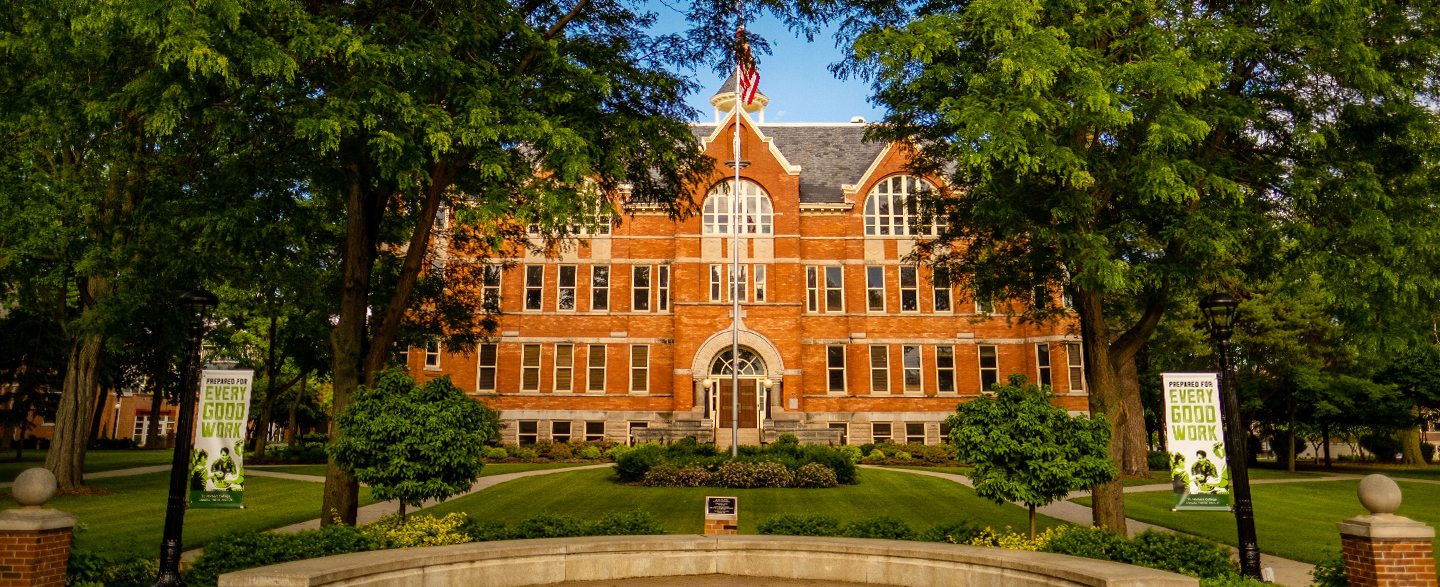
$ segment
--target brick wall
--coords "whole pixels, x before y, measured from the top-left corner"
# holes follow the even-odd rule
[[[35,531],[0,531],[0,587],[59,587],[64,585],[71,538],[71,528]]]
[[[1434,587],[1438,584],[1431,540],[1407,538],[1400,539],[1367,537],[1342,534],[1343,557],[1350,587]]]

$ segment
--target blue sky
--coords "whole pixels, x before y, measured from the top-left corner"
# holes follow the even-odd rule
[[[811,44],[787,31],[783,25],[771,18],[748,23],[746,28],[771,40],[772,55],[757,55],[761,75],[760,92],[771,98],[765,113],[766,122],[849,122],[853,116],[862,116],[868,121],[877,121],[884,112],[867,101],[870,91],[868,84],[859,79],[837,80],[828,70],[828,66],[840,59],[841,53],[828,31],[818,35]],[[706,68],[700,71],[681,71],[701,83],[701,90],[687,100],[690,105],[701,112],[700,122],[713,121],[713,108],[708,101],[723,80]],[[661,2],[650,2],[645,7],[658,15],[658,22],[653,30],[656,34],[680,32],[688,28],[683,14]]]

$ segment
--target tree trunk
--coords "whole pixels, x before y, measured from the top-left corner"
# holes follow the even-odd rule
[[[1118,471],[1123,471],[1125,446],[1124,437],[1125,412],[1118,379],[1110,354],[1111,339],[1104,319],[1102,298],[1083,289],[1075,288],[1076,308],[1080,316],[1085,369],[1090,413],[1093,418],[1105,418],[1110,425],[1111,437],[1108,452]],[[1092,509],[1094,525],[1121,536],[1127,536],[1124,508],[1123,481],[1119,475],[1110,482],[1092,487]]]
[[[1121,362],[1118,372],[1120,391],[1124,404],[1124,409],[1127,415],[1123,428],[1124,456],[1121,470],[1124,475],[1144,477],[1149,476],[1147,434],[1136,361],[1134,355]]]
[[[1325,467],[1330,469],[1331,465],[1330,443],[1329,426],[1329,422],[1322,422],[1322,432]]]
[[[300,445],[298,435],[297,417],[298,409],[305,395],[308,382],[308,373],[306,373],[301,380],[301,387],[296,393],[295,398],[290,407],[288,422],[286,432],[288,446],[292,449],[297,449]]]
[[[1030,541],[1034,541],[1036,537],[1036,506],[1032,504],[1027,504],[1029,512],[1028,527]]]
[[[71,491],[83,488],[83,465],[99,382],[99,369],[103,354],[104,336],[92,334],[81,336],[72,342],[67,363],[67,368],[52,435],[51,445],[46,460],[46,466],[56,477],[59,490]]]
[[[145,449],[164,449],[166,445],[166,440],[160,425],[160,421],[164,405],[164,398],[158,382],[152,385],[152,393],[150,417],[147,427]]]
[[[1288,472],[1295,472],[1298,455],[1295,449],[1295,429],[1296,425],[1295,416],[1295,403],[1293,393],[1291,393],[1288,404],[1288,419],[1287,442],[1286,451],[1288,455]]]
[[[98,388],[91,421],[91,427],[88,436],[87,445],[96,441],[100,438],[101,427],[105,410],[108,404],[109,391],[106,389]]]
[[[1415,424],[1397,431],[1397,435],[1401,445],[1402,455],[1402,465],[1411,466],[1426,466],[1421,448],[1421,437],[1420,428]],[[1413,413],[1417,420],[1421,417],[1417,406]]]

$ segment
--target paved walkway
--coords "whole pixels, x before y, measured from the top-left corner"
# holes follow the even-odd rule
[[[1308,587],[1313,583],[1309,573],[1314,565],[1262,553],[1262,567],[1273,567],[1275,574],[1275,583],[1289,587]],[[1068,500],[1090,496],[1090,491],[1076,491],[1050,505],[1037,508],[1037,512],[1060,520],[1088,526],[1094,522],[1091,508]],[[1323,477],[1309,478],[1251,480],[1251,484],[1262,484],[1354,480],[1362,478],[1358,475],[1335,475]],[[973,488],[973,483],[964,475],[919,470],[884,468],[888,470],[929,476],[949,480]],[[1127,529],[1131,535],[1148,530],[1173,533],[1170,529],[1127,518]],[[1173,486],[1167,484],[1154,484],[1124,487],[1124,493],[1170,492]],[[1420,482],[1440,484],[1440,481],[1416,480]],[[862,464],[861,468],[883,468]]]

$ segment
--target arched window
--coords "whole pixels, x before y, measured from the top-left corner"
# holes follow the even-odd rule
[[[741,221],[741,234],[772,234],[772,222],[773,214],[770,200],[763,190],[754,182],[742,179],[739,194],[739,213]],[[704,234],[729,234],[731,222],[731,196],[734,179],[715,185],[704,203],[703,212]]]
[[[866,235],[929,235],[937,233],[944,225],[938,222],[921,225],[916,224],[919,220],[917,194],[935,189],[928,181],[908,175],[896,175],[881,180],[872,189],[866,201],[864,210]]]
[[[738,353],[739,359],[739,376],[763,376],[767,373],[763,360],[750,350],[745,348],[740,348]],[[711,375],[732,375],[730,358],[732,354],[728,348],[715,358],[710,371]]]

